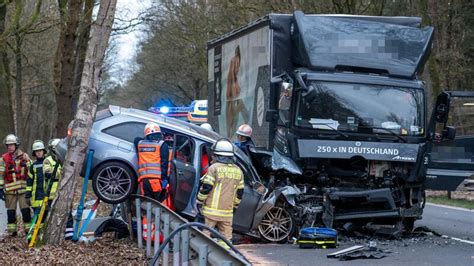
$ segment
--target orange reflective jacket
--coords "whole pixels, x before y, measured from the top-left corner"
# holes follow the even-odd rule
[[[157,179],[161,180],[162,173],[161,172],[161,147],[164,142],[162,141],[158,142],[146,140],[141,140],[138,144],[138,176],[139,174],[138,182],[140,182],[146,178],[153,179]]]

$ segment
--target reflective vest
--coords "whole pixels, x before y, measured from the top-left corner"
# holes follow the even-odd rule
[[[51,156],[47,156],[43,163],[43,171],[44,175],[48,180],[53,177],[51,176],[53,172],[55,167],[58,162]],[[60,180],[62,171],[62,166],[58,165],[56,172],[56,178],[55,176],[56,181],[54,181],[51,189],[49,199],[51,200],[55,198],[59,180]]]
[[[32,197],[31,198],[31,205],[33,208],[40,207],[42,204],[47,191],[48,181],[45,177],[43,173],[43,165],[44,159],[37,159],[37,160],[29,164],[28,173],[29,178],[27,183],[28,183],[26,191],[31,192]]]
[[[0,162],[0,188],[4,187],[5,193],[8,194],[22,194],[26,192],[26,183],[28,176],[28,167],[29,159],[28,155],[17,150],[16,155],[21,154],[14,159],[14,155],[9,153],[2,154],[2,162]]]
[[[223,221],[232,220],[233,216],[233,208],[240,203],[240,201],[237,196],[237,190],[244,188],[243,174],[241,169],[237,166],[233,164],[214,163],[214,164],[210,166],[206,174],[203,179],[203,183],[212,186],[212,189],[208,195],[209,196],[203,196],[200,192],[198,195],[198,199],[204,201],[202,212],[203,215],[217,221]]]
[[[161,147],[164,142],[162,141],[159,142],[146,140],[141,140],[138,144],[138,176],[139,174],[138,182],[140,182],[145,178],[153,179],[157,179],[161,180]]]

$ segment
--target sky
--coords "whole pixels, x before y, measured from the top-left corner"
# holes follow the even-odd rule
[[[135,30],[128,33],[118,35],[113,37],[117,45],[116,49],[117,53],[113,61],[111,72],[112,74],[112,78],[115,82],[122,83],[126,81],[130,77],[133,72],[133,67],[138,49],[139,45],[140,35],[143,33],[140,27],[136,27]],[[128,0],[118,0],[117,5],[115,27],[123,21],[130,20],[137,18],[139,14],[147,9],[151,6],[151,0],[136,0],[132,1]]]

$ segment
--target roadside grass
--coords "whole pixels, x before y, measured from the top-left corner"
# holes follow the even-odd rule
[[[431,203],[447,205],[456,207],[460,207],[468,209],[474,210],[474,201],[467,200],[463,199],[450,199],[446,196],[427,196],[427,201]]]

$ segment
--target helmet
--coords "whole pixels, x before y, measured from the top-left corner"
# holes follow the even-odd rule
[[[32,145],[32,150],[34,154],[35,151],[42,150],[46,151],[46,149],[43,141],[39,140],[35,140]]]
[[[234,148],[233,144],[227,139],[223,138],[218,140],[217,140],[211,148],[214,154],[216,155],[228,157],[233,157],[234,155]]]
[[[55,151],[56,146],[59,144],[60,140],[59,138],[55,138],[48,141],[48,149],[51,151]]]
[[[153,134],[160,133],[161,135],[161,130],[158,124],[157,124],[153,122],[149,122],[145,127],[144,130],[144,135],[147,136]]]
[[[4,143],[5,145],[14,144],[18,146],[20,145],[20,141],[18,137],[13,134],[9,134],[9,136],[8,134],[4,140]]]
[[[251,137],[253,131],[251,127],[247,124],[242,124],[238,129],[236,132],[237,135],[248,137]]]
[[[213,130],[212,126],[208,123],[204,123],[199,126],[201,127],[208,130],[213,131]]]

